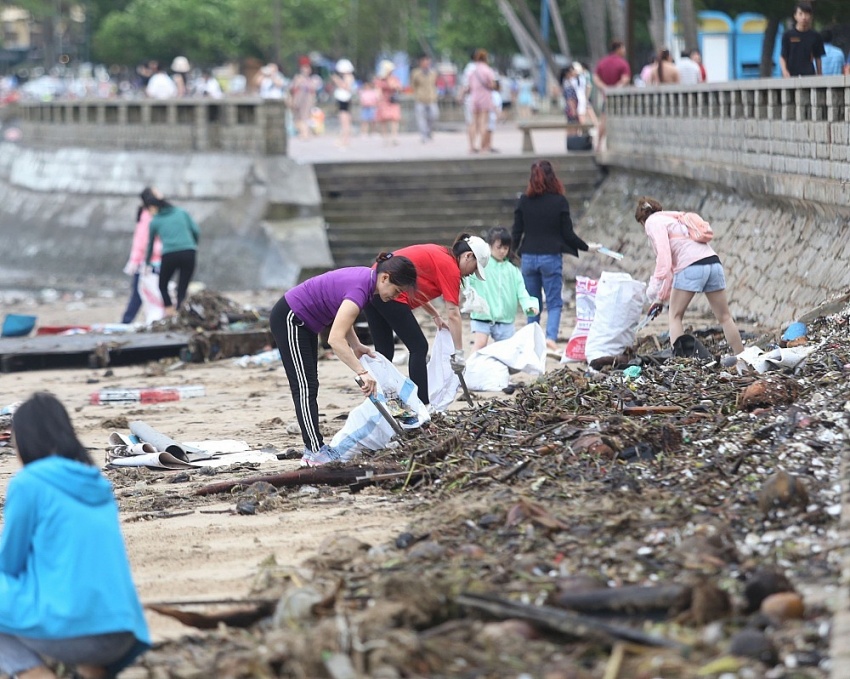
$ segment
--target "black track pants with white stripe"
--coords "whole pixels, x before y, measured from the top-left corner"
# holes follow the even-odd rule
[[[275,305],[270,315],[270,328],[276,342],[289,383],[299,425],[305,447],[314,452],[319,450],[324,443],[319,430],[319,416],[317,400],[319,386],[318,377],[318,335],[307,328],[291,309],[283,296]]]

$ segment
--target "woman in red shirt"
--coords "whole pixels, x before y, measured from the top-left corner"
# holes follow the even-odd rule
[[[417,273],[417,290],[412,299],[404,292],[396,300],[385,302],[376,298],[364,308],[376,351],[392,361],[394,353],[394,332],[409,350],[409,378],[417,385],[419,398],[425,404],[429,403],[427,375],[427,362],[428,342],[413,314],[413,309],[421,307],[432,316],[438,329],[447,328],[451,333],[455,349],[452,359],[452,368],[461,373],[464,366],[461,316],[459,306],[461,279],[474,273],[482,280],[490,254],[490,248],[482,238],[462,233],[450,248],[434,244],[413,245],[398,250],[394,254],[406,257],[413,262]],[[446,306],[446,319],[444,320],[431,302],[442,295]]]

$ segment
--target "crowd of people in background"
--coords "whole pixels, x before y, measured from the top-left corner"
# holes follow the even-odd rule
[[[42,75],[23,84],[13,75],[0,78],[0,105],[21,96],[40,99],[104,97],[145,98],[166,100],[185,97],[219,99],[224,97],[250,96],[287,101],[289,135],[305,141],[325,131],[325,115],[336,116],[339,132],[337,146],[346,148],[357,131],[362,135],[379,133],[387,145],[397,145],[402,122],[401,98],[412,100],[412,118],[423,144],[431,142],[443,106],[462,109],[470,153],[496,153],[493,136],[500,121],[529,119],[539,110],[563,110],[569,123],[596,126],[594,147],[605,143],[605,94],[609,89],[629,85],[652,87],[670,85],[697,85],[710,79],[700,50],[691,47],[678,53],[664,46],[634,75],[622,41],[613,40],[609,53],[592,68],[577,61],[564,65],[557,83],[550,81],[543,87],[528,66],[499,73],[486,49],[476,49],[462,70],[447,62],[434,63],[430,55],[422,54],[411,69],[385,58],[377,62],[374,70],[359,72],[352,61],[344,57],[334,62],[316,55],[298,57],[289,78],[278,63],[247,65],[242,69],[223,67],[212,70],[191,63],[187,56],[177,55],[168,64],[153,59],[132,69],[116,72],[97,66],[73,76]],[[796,3],[792,25],[782,33],[778,70],[785,77],[850,74],[850,60],[833,41],[832,30],[814,31],[811,2]]]

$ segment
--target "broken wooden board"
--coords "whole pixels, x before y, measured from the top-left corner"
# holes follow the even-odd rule
[[[44,335],[25,338],[0,338],[0,372],[8,372],[55,368],[78,367],[99,368],[109,366],[138,364],[169,357],[176,357],[186,345],[192,333],[170,331],[162,333],[137,333],[115,334],[91,333],[68,335]]]

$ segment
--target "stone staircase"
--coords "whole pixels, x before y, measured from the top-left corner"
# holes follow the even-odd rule
[[[525,189],[533,156],[500,156],[437,160],[383,162],[320,163],[313,165],[319,184],[330,249],[336,267],[370,264],[379,251],[392,251],[410,244],[429,242],[450,245],[458,233],[465,231],[477,235],[496,225],[511,228],[517,195]],[[602,178],[602,173],[592,154],[575,153],[558,159],[557,167],[575,218],[580,215]]]

